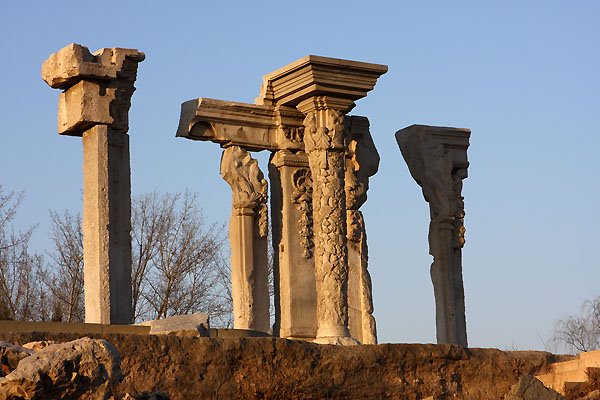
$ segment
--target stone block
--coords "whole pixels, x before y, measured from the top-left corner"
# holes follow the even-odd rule
[[[107,80],[116,79],[134,81],[136,76],[137,63],[143,61],[145,54],[135,49],[111,48],[103,48],[92,54],[87,47],[75,43],[71,43],[49,57],[42,65],[42,78],[51,88],[65,89],[82,79],[91,80]],[[135,63],[135,68],[132,68],[131,62]]]
[[[115,93],[114,89],[107,89],[101,84],[95,82],[81,81],[59,94],[58,121],[58,133],[62,135],[78,136],[82,136],[83,132],[95,125],[102,124],[108,125],[112,123],[113,119],[110,113],[110,104],[115,98]]]
[[[139,324],[140,325],[150,327],[150,334],[166,334],[184,331],[191,331],[195,330],[201,336],[208,336],[210,331],[209,316],[205,313],[193,313],[195,314],[183,315],[179,315],[156,320],[146,321]]]

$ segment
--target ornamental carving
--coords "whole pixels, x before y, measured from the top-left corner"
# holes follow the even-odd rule
[[[286,107],[278,107],[275,111],[275,122],[278,128],[283,134],[286,139],[294,143],[302,143],[304,136],[304,128],[303,121],[304,115],[298,112],[297,110]]]
[[[267,186],[267,182],[264,177],[258,166],[258,162],[250,156],[249,152],[238,146],[231,146],[224,150],[221,161],[221,174],[223,178],[230,186],[232,190],[232,206],[236,209],[242,209],[247,208],[252,209],[257,213],[259,232],[260,237],[266,237],[268,233]]]
[[[313,236],[313,217],[312,194],[312,180],[310,170],[305,168],[296,170],[292,177],[292,181],[294,189],[292,195],[292,201],[296,204],[297,208],[300,212],[300,218],[298,222],[300,226],[300,240],[303,251],[301,252],[304,259],[312,258],[314,245]]]

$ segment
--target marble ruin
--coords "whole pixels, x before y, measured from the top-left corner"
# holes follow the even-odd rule
[[[49,57],[42,65],[42,78],[51,88],[60,89],[58,115],[58,134],[82,137],[83,145],[84,196],[83,212],[85,321],[90,323],[113,324],[131,324],[133,319],[131,289],[131,217],[128,112],[136,78],[138,63],[144,60],[144,54],[135,49],[105,48],[91,54],[86,47],[76,44],[70,44]]]
[[[368,118],[348,115],[358,101],[374,88],[378,78],[387,72],[388,66],[309,55],[264,76],[260,94],[252,104],[201,98],[182,103],[177,136],[197,141],[211,141],[223,147],[220,172],[232,191],[230,234],[234,328],[270,333],[268,235],[272,229],[275,321],[272,336],[331,344],[377,344],[377,337],[373,306],[365,220],[360,209],[368,197],[369,178],[379,170],[379,155],[371,137]],[[91,54],[85,46],[71,44],[50,56],[43,64],[42,77],[50,87],[62,90],[59,97],[58,134],[83,137],[84,201],[83,212],[85,319],[87,323],[128,324],[133,322],[131,294],[131,215],[128,116],[138,65],[146,56],[135,49],[105,48]],[[433,260],[431,275],[434,287],[438,343],[467,344],[461,253],[464,241],[462,182],[467,176],[470,130],[414,125],[396,132],[397,141],[414,179],[418,182],[430,207],[429,247]],[[250,151],[269,151],[270,200],[267,181]]]
[[[307,56],[265,76],[260,95],[253,104],[249,104],[201,98],[183,103],[177,136],[195,140],[216,142],[225,148],[223,161],[238,153],[235,163],[240,166],[251,162],[242,151],[272,151],[268,174],[271,180],[271,210],[273,233],[275,292],[275,317],[274,336],[310,340],[320,343],[347,344],[376,342],[375,322],[372,316],[371,288],[367,268],[366,238],[362,216],[358,209],[364,201],[368,177],[377,171],[378,157],[361,165],[365,156],[377,154],[370,136],[367,118],[346,116],[357,101],[372,90],[379,76],[386,72],[388,66],[315,56]],[[265,268],[257,264],[262,252],[260,244],[251,247],[239,239],[231,242],[233,281],[242,282],[243,289],[233,294],[236,302],[242,303],[258,293],[254,286],[265,284],[251,278],[250,270],[257,272]],[[248,228],[232,221],[240,216],[233,210],[230,238],[250,238],[250,218],[260,222],[263,205],[248,211]],[[223,175],[232,187],[234,202],[238,197],[237,191],[242,190],[262,199],[262,187],[258,185],[234,185]],[[247,311],[254,314],[235,321],[241,323],[260,320],[261,307],[247,307],[240,315]],[[239,260],[233,255],[251,252]],[[249,167],[244,176],[252,174]]]
[[[252,159],[249,153],[239,146],[231,146],[224,150],[221,162],[221,175],[232,188],[232,213],[230,223],[230,236],[232,281],[234,326],[239,329],[247,329],[268,332],[270,324],[269,315],[268,268],[267,241],[268,231],[267,184],[256,160]]]
[[[462,182],[467,176],[468,163],[467,158],[467,151],[471,131],[467,129],[413,125],[397,132],[395,137],[412,176],[422,189],[425,200],[429,203],[431,219],[429,227],[429,243],[430,253],[434,258],[431,268],[431,276],[433,284],[436,308],[437,343],[447,343],[467,346],[467,338],[461,250],[464,245],[464,203],[462,195]]]

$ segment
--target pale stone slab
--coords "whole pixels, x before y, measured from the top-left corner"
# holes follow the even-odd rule
[[[210,330],[209,316],[205,313],[193,313],[195,314],[183,315],[178,315],[156,320],[144,321],[138,325],[150,327],[150,334],[166,334],[179,331],[185,331],[196,330],[201,334],[205,336],[209,334]]]
[[[552,364],[550,373],[538,375],[535,377],[540,380],[544,385],[564,395],[565,383],[570,382],[584,382],[588,381],[587,368],[600,368],[600,349],[593,351],[580,353],[576,359]]]
[[[467,346],[467,336],[462,268],[462,254],[461,250],[464,245],[464,203],[462,195],[462,180],[466,178],[468,165],[467,155],[470,133],[469,129],[413,125],[396,132],[396,139],[411,174],[417,183],[421,186],[425,200],[429,203],[431,218],[429,229],[429,250],[434,259],[430,270],[435,294],[437,339],[438,343],[447,343]]]
[[[84,243],[84,273],[85,321],[89,323],[114,324],[132,324],[131,277],[131,213],[129,154],[129,137],[120,133],[110,132],[106,125],[98,125],[84,132],[83,137],[84,157],[83,161],[84,177],[84,200],[83,221]]]

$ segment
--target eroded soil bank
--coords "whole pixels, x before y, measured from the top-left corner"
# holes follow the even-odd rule
[[[507,352],[494,349],[467,349],[446,345],[396,344],[345,347],[325,346],[302,342],[268,338],[218,339],[194,337],[139,335],[87,335],[93,338],[103,338],[114,344],[121,354],[121,367],[124,377],[118,388],[121,393],[140,393],[146,391],[163,391],[173,399],[232,399],[236,398],[281,399],[423,399],[433,395],[433,399],[457,398],[467,400],[485,400],[502,399],[522,374],[538,374],[546,371],[550,363],[565,360],[550,353],[533,351]],[[17,333],[0,333],[0,340],[21,344],[37,340],[68,341],[82,336],[69,334]]]

